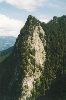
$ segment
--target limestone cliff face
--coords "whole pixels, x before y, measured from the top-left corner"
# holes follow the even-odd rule
[[[61,100],[66,100],[66,92],[65,94],[66,88],[66,50],[66,44],[65,46],[66,40],[66,16],[61,16],[63,17],[57,18],[55,17],[53,20],[46,24],[44,23],[40,23],[38,20],[31,16],[29,16],[23,28],[22,30],[21,28],[20,34],[18,37],[14,46],[14,48],[10,55],[1,63],[0,64],[0,100],[41,100],[41,98],[47,100]],[[60,98],[61,96],[62,94],[62,98]],[[41,96],[44,95],[45,93],[45,96]],[[46,33],[46,38],[45,36]],[[43,26],[43,30],[42,28]],[[45,33],[44,31],[45,29]],[[49,92],[48,90],[49,88]]]
[[[45,33],[41,26],[39,21],[33,17],[31,16],[29,16],[25,25],[23,29],[22,29],[20,34],[16,42],[16,45],[15,45],[17,49],[18,59],[20,59],[19,62],[21,68],[22,66],[23,74],[24,72],[23,79],[21,85],[22,90],[21,95],[22,96],[18,99],[20,100],[21,97],[21,100],[34,100],[39,96],[41,95],[40,91],[42,91],[41,84],[42,86],[42,82],[41,78],[43,77],[44,68],[44,64],[46,55],[44,47],[46,44],[46,42],[44,38],[45,37]],[[37,92],[38,90],[39,88],[39,93]]]
[[[21,29],[20,34],[17,39],[12,52],[11,53],[1,64],[0,62],[0,100],[41,100],[41,98],[47,100],[61,100],[66,100],[66,92],[65,94],[66,88],[66,49],[66,37],[66,16],[63,16],[59,18],[54,17],[54,19],[50,21],[50,22],[46,24],[39,21],[34,17],[33,16],[29,16],[23,28]],[[62,98],[60,98],[61,96],[62,94]],[[44,31],[45,29],[45,33]],[[46,33],[46,37],[45,35]],[[48,90],[49,88],[49,92]]]

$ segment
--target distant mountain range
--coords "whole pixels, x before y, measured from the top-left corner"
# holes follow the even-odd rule
[[[0,51],[5,50],[14,45],[16,40],[16,38],[11,36],[0,36]]]

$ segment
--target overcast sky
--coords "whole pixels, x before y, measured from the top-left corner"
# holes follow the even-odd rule
[[[53,18],[53,16],[59,16],[66,15],[66,0],[0,0],[0,36],[18,36],[18,35],[20,32],[20,30],[23,26],[28,16],[28,15],[32,15],[39,19],[40,21],[47,22]]]

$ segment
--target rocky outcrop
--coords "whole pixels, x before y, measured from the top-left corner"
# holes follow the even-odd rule
[[[63,96],[61,100],[65,100],[66,96],[65,90],[66,85],[65,84],[66,81],[64,81],[66,77],[66,52],[65,54],[66,48],[65,44],[66,42],[66,21],[66,16],[62,16],[62,17],[56,19],[56,17],[48,23],[46,24],[39,21],[34,17],[30,15],[27,20],[24,26],[21,30],[19,35],[14,46],[14,48],[11,54],[1,63],[0,64],[0,100],[38,100],[36,99],[41,100],[42,97],[42,100],[51,100],[55,99],[59,100],[59,98],[63,93]],[[58,90],[60,92],[60,96],[58,93]],[[58,89],[61,88],[61,91]],[[60,83],[61,81],[61,85]],[[61,87],[62,86],[64,87]],[[43,95],[45,96],[42,96]],[[55,96],[52,96],[53,95]],[[56,97],[58,98],[55,98]]]
[[[41,79],[43,76],[44,69],[44,65],[46,53],[44,47],[45,45],[46,47],[46,40],[44,39],[45,35],[45,33],[40,24],[40,22],[38,22],[38,20],[31,16],[29,16],[26,23],[24,27],[21,31],[21,34],[20,34],[16,43],[16,48],[20,48],[19,50],[17,49],[17,51],[18,55],[20,51],[20,55],[19,58],[21,58],[20,65],[22,68],[24,72],[24,76],[22,82],[22,87],[21,100],[35,100],[36,98],[36,96],[37,98],[39,94],[40,93],[41,96],[40,90],[37,94],[37,89],[40,87],[41,83]],[[28,28],[27,30],[25,27],[29,27]],[[28,26],[27,25],[28,23]]]

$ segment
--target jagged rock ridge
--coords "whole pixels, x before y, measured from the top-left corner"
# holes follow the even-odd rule
[[[46,45],[46,41],[44,37],[45,37],[45,33],[41,26],[41,23],[34,17],[30,15],[27,19],[27,20],[23,28],[22,30],[21,28],[20,35],[18,37],[14,46],[14,49],[11,55],[1,64],[0,65],[1,71],[2,69],[0,80],[0,96],[1,100],[4,100],[5,97],[5,100],[28,100],[26,99],[31,100],[36,100],[37,97],[43,94],[44,94],[44,87],[43,89],[44,83],[43,73],[44,71],[44,66],[46,55],[45,49],[44,48]],[[4,76],[3,77],[3,72],[6,75]],[[4,71],[3,69],[4,67]],[[4,88],[1,88],[2,87]]]
[[[61,100],[65,100],[66,98],[65,91],[64,87],[66,87],[64,82],[66,82],[66,81],[64,81],[66,77],[65,73],[66,73],[66,53],[66,45],[65,47],[66,39],[66,16],[63,16],[59,18],[56,17],[48,23],[46,24],[39,21],[34,17],[30,15],[27,20],[23,28],[22,30],[21,28],[20,34],[17,39],[15,44],[14,47],[13,51],[8,58],[3,61],[0,65],[0,100],[35,100],[40,96],[44,94],[47,94],[46,95],[42,97],[44,100],[45,96],[49,95],[48,98],[46,97],[47,100],[49,100],[49,96],[51,100],[55,99],[56,100],[55,96],[57,96],[57,99],[58,100],[60,95],[56,95],[55,91],[58,90],[55,86],[58,87],[58,88],[61,87],[61,91],[60,93],[62,94],[63,92],[63,96]],[[50,89],[49,92],[51,93],[47,93],[48,89]],[[51,85],[52,85],[53,81],[54,83],[52,87]],[[59,87],[59,81],[61,83]],[[54,95],[52,99],[52,94]],[[38,100],[40,99],[41,100],[41,96]],[[46,33],[46,37],[45,35]],[[58,80],[60,79],[60,81]],[[56,82],[54,82],[55,80]],[[54,84],[56,83],[56,85]],[[49,88],[51,87],[51,89]]]
[[[18,55],[20,51],[21,55],[20,53],[21,57],[21,62],[20,66],[23,66],[24,73],[24,77],[22,83],[22,90],[23,88],[22,93],[21,100],[26,100],[32,98],[31,100],[37,99],[35,98],[38,97],[39,94],[35,94],[37,95],[33,97],[34,92],[36,92],[39,87],[38,85],[42,84],[41,83],[41,77],[43,77],[44,65],[46,53],[44,49],[44,46],[46,46],[46,42],[44,38],[45,34],[45,33],[41,26],[39,21],[33,17],[31,16],[29,16],[26,23],[24,27],[21,31],[20,36],[19,36],[17,41],[16,44],[16,48],[19,48],[20,46],[20,50],[17,50]],[[27,27],[29,28],[26,28]]]

